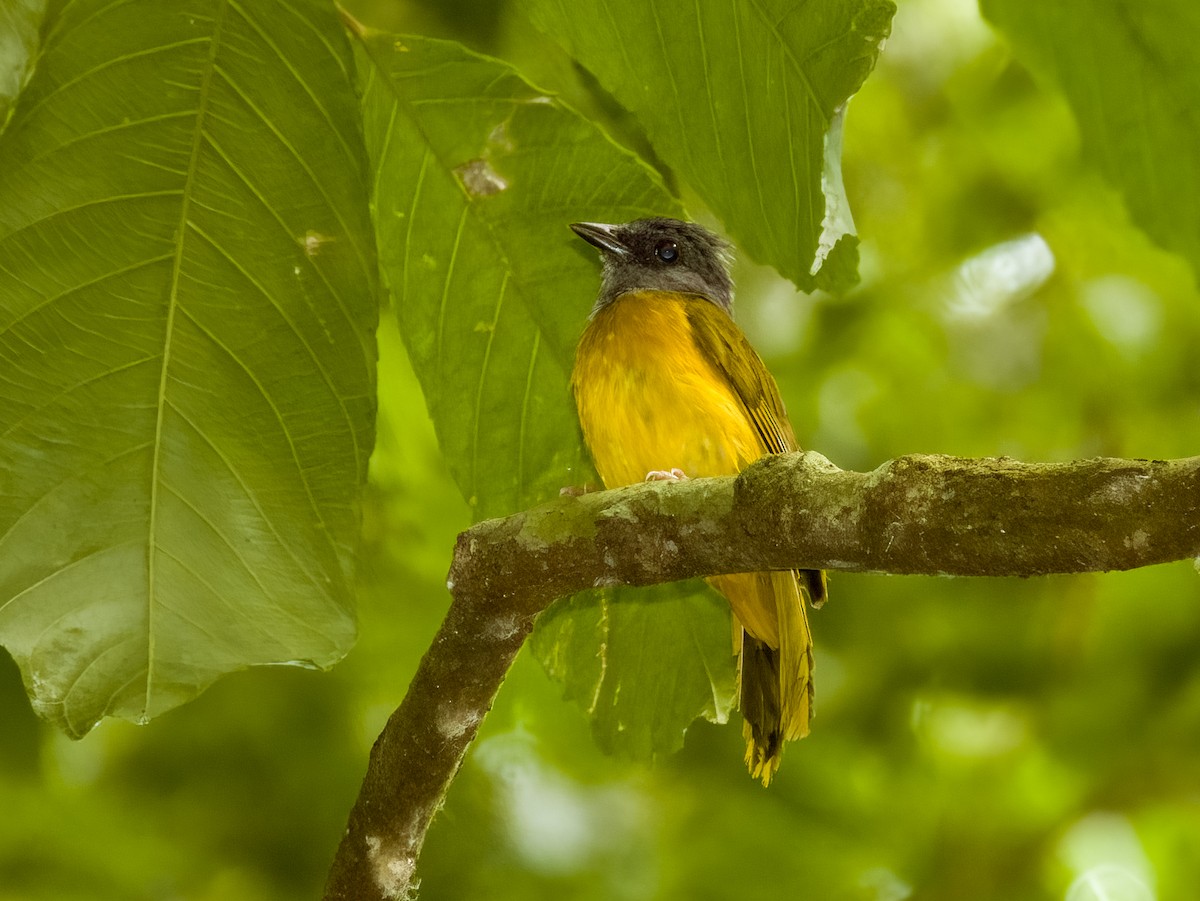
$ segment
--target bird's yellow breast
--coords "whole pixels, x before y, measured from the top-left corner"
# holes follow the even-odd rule
[[[765,452],[745,411],[728,382],[697,347],[687,313],[688,304],[709,303],[703,299],[665,292],[641,292],[622,296],[597,312],[587,327],[578,348],[572,383],[584,436],[601,479],[609,487],[641,481],[649,471],[679,468],[691,477],[733,474]]]

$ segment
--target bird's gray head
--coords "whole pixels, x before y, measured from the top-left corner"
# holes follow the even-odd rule
[[[641,290],[670,291],[703,296],[732,314],[733,286],[728,271],[731,259],[729,243],[698,224],[662,217],[636,220],[625,224],[575,223],[570,226],[578,235],[600,250],[603,266],[602,284],[593,314],[623,294]]]

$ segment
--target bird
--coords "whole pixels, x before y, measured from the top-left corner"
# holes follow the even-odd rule
[[[730,244],[700,224],[658,216],[620,224],[576,222],[569,228],[599,251],[602,265],[600,288],[577,347],[570,383],[584,440],[601,481],[607,489],[649,480],[733,475],[763,456],[799,450],[775,381],[733,318],[734,289],[729,270],[732,261]],[[732,610],[734,652],[737,656],[737,695],[746,743],[745,761],[750,774],[767,786],[777,772],[785,743],[808,735],[813,711],[813,645],[805,601],[818,608],[826,599],[827,583],[822,570],[797,570],[710,576],[708,583],[727,599]]]

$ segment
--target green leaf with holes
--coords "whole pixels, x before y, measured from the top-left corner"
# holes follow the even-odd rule
[[[341,657],[353,639],[352,558],[359,524],[358,497],[372,444],[377,280],[349,50],[330,4],[316,0],[270,5],[202,0],[77,0],[53,5],[40,56],[0,142],[0,639],[18,662],[37,711],[77,736],[106,714],[142,721],[189,699],[222,674],[254,664],[293,662],[326,667]]]
[[[509,513],[557,495],[561,486],[596,481],[582,445],[568,383],[575,345],[600,283],[596,253],[567,230],[577,220],[619,221],[680,211],[654,172],[557,99],[529,84],[507,65],[442,41],[373,34],[364,39],[360,65],[366,139],[375,174],[377,241],[401,326],[450,470],[478,518]],[[592,716],[600,745],[644,757],[676,749],[688,724],[701,714],[719,718],[726,713],[733,680],[728,613],[702,584],[584,596],[559,603],[540,619],[534,642],[538,656]]]
[[[679,0],[519,0],[532,20],[596,75],[601,84],[638,118],[659,155],[695,190],[737,240],[758,261],[771,264],[802,288],[845,288],[854,283],[857,254],[852,221],[840,177],[841,108],[867,76],[888,33],[895,6],[888,0],[849,0],[839,3],[798,3],[788,0],[711,3]]]

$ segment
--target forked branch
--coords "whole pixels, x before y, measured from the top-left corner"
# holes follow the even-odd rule
[[[559,500],[505,518],[479,523],[459,536],[450,571],[451,608],[400,705],[375,743],[360,794],[334,861],[326,899],[403,899],[414,890],[416,862],[429,825],[535,616],[555,599],[596,585],[646,585],[720,573],[799,568],[970,576],[1022,576],[1131,569],[1200,555],[1200,457],[1168,461],[1098,459],[1057,464],[1027,464],[1005,458],[971,459],[921,455],[898,458],[867,474],[840,470],[819,454],[808,452],[765,458],[736,477],[653,483]]]

